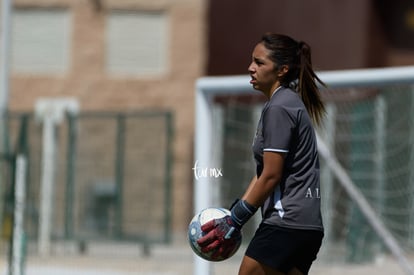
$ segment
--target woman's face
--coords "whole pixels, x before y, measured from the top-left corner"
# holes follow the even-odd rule
[[[254,49],[252,55],[252,61],[248,69],[251,79],[250,84],[252,84],[253,88],[257,90],[262,91],[266,96],[270,97],[276,88],[280,86],[279,76],[280,72],[277,71],[274,63],[269,57],[270,50],[266,49],[263,43],[258,43]]]

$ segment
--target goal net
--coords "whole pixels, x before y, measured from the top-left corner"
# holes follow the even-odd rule
[[[407,274],[414,274],[407,258],[414,248],[414,123],[411,119],[414,115],[414,67],[396,67],[390,68],[319,72],[318,76],[329,86],[321,90],[327,111],[323,124],[317,131],[321,165],[322,208],[325,228],[325,238],[318,261],[344,263],[360,263],[371,262],[381,257],[392,257]],[[253,137],[264,101],[262,95],[250,87],[248,76],[201,77],[196,84],[196,129],[195,158],[197,165],[195,171],[194,189],[195,211],[211,206],[229,206],[236,197],[240,197],[256,171],[251,149]],[[195,258],[194,275],[210,274],[211,264]],[[245,240],[249,240],[258,219],[249,222],[244,232]],[[220,171],[220,173],[195,173],[203,170],[208,171]]]

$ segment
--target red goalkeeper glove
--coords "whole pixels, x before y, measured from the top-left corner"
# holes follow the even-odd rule
[[[240,231],[242,227],[255,212],[256,212],[257,208],[249,204],[243,200],[237,200],[233,205],[231,209],[231,216],[226,216],[222,218],[212,220],[204,224],[200,229],[207,234],[197,241],[197,242],[202,249],[202,252],[206,253],[210,251],[216,250],[213,255],[213,257],[221,255],[222,256],[232,253],[234,250],[235,244],[239,243],[241,238],[241,233]]]
[[[236,246],[240,243],[241,235],[240,229],[234,224],[231,217],[228,215],[222,218],[212,220],[201,226],[201,231],[208,233],[197,241],[203,253],[214,251],[213,255],[210,257],[214,260],[220,257],[226,258],[234,252]]]

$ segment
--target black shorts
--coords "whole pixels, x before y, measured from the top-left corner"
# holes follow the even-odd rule
[[[306,230],[290,229],[262,223],[257,230],[246,251],[246,255],[267,266],[284,273],[287,273],[294,268],[296,268],[304,274],[308,274],[310,268],[312,263],[315,259],[320,248],[322,241],[324,235],[322,231],[312,230]]]

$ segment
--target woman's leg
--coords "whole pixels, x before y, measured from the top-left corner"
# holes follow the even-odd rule
[[[285,274],[267,266],[260,263],[252,258],[248,256],[244,256],[240,267],[238,275],[285,275]]]

